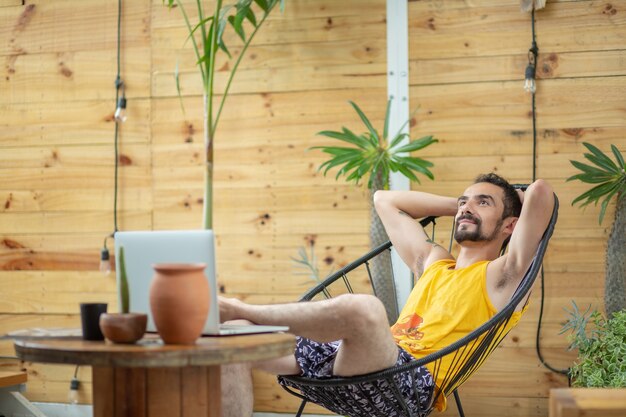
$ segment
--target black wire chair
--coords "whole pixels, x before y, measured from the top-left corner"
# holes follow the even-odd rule
[[[297,376],[280,376],[288,386],[282,386],[287,391],[303,400],[295,417],[300,417],[307,403],[312,402],[344,416],[347,410],[354,410],[354,401],[351,405],[345,398],[352,392],[364,392],[362,384],[380,380],[387,381],[390,392],[379,392],[379,398],[394,398],[385,405],[395,410],[398,416],[407,417],[423,417],[429,415],[440,397],[453,394],[461,417],[465,417],[457,389],[478,369],[504,338],[508,332],[506,326],[517,307],[530,291],[541,268],[549,240],[553,233],[558,214],[558,200],[555,194],[555,205],[549,224],[541,239],[531,265],[507,305],[489,320],[473,331],[462,338],[437,352],[428,355],[416,361],[368,374],[348,378],[334,377],[327,379],[315,379]],[[394,376],[428,364],[433,369],[432,376],[437,382],[442,358],[448,355],[452,356],[451,365],[441,384],[436,386],[429,407],[412,413],[401,393]],[[373,286],[369,263],[375,257],[391,248],[391,242],[387,242],[331,275],[304,295],[300,301],[310,301],[317,297],[332,298],[330,284],[340,283],[344,292],[354,293],[347,274],[364,266],[371,285]],[[423,227],[435,220],[433,216],[420,221]],[[381,404],[377,402],[378,406],[371,402],[369,409],[378,410]],[[349,417],[368,417],[372,414],[360,413]],[[387,417],[381,410],[376,416]],[[419,393],[418,387],[414,386],[414,392]],[[419,397],[415,404],[420,404]]]

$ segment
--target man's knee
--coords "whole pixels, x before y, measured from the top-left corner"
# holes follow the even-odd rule
[[[378,326],[383,326],[388,327],[388,322],[384,305],[378,298],[372,295],[362,294],[346,294],[336,298],[338,306],[338,313],[343,317],[351,321],[351,323],[357,331],[370,330]]]

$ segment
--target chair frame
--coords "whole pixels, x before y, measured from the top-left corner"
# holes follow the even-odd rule
[[[550,221],[540,241],[533,261],[507,305],[481,326],[457,341],[438,351],[410,363],[363,375],[348,378],[336,377],[325,379],[315,379],[296,376],[280,376],[285,380],[300,387],[325,387],[330,397],[335,388],[348,385],[359,384],[383,379],[388,381],[399,406],[399,415],[409,417],[424,417],[430,413],[438,396],[454,394],[460,416],[465,417],[457,390],[481,365],[505,337],[504,327],[510,319],[516,308],[529,293],[540,270],[549,240],[553,233],[558,216],[558,198],[554,195],[554,207]],[[454,360],[458,357],[461,364],[456,368],[451,367],[451,372],[445,378],[441,387],[437,386],[433,395],[430,408],[426,410],[421,410],[416,414],[410,412],[393,378],[394,375],[437,361],[449,354],[454,354]],[[386,242],[358,259],[332,274],[305,294],[300,301],[311,301],[315,296],[322,294],[327,298],[332,298],[327,286],[342,279],[349,293],[354,292],[346,274],[365,264],[372,287],[376,293],[370,271],[369,261],[384,251],[392,249],[392,242]],[[300,417],[309,398],[287,386],[282,386],[285,390],[303,400],[296,417]],[[419,221],[423,227],[434,221],[436,217],[429,217]],[[470,345],[470,352],[465,352]],[[432,376],[436,379],[436,374]]]

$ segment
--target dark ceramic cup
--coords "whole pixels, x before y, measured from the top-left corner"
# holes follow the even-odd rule
[[[81,303],[80,306],[83,340],[101,341],[104,340],[104,336],[100,329],[99,322],[101,314],[106,313],[107,309],[107,303]]]

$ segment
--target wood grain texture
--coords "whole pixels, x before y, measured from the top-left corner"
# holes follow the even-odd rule
[[[165,345],[156,337],[148,337],[134,345],[116,344],[78,340],[15,340],[16,353],[22,360],[34,362],[121,367],[167,367],[206,366],[269,359],[286,355],[293,351],[295,339],[292,335],[284,333],[223,337],[201,338],[193,345]]]
[[[25,383],[27,382],[27,374],[23,372],[16,372],[0,371],[0,388],[8,387]]]
[[[549,417],[614,417],[623,416],[626,412],[626,389],[596,388],[583,388],[573,389],[555,389],[550,392]]]
[[[313,242],[322,275],[367,252],[369,195],[362,185],[357,187],[316,172],[325,155],[309,147],[335,144],[316,133],[345,126],[359,133],[365,130],[347,100],[358,102],[377,128],[382,129],[387,91],[386,1],[382,0],[294,0],[286,3],[285,13],[273,13],[244,57],[217,131],[215,146],[215,222],[219,292],[253,303],[293,302],[314,283],[308,275],[299,275],[290,258]],[[25,3],[5,0],[0,8],[0,286],[0,332],[30,327],[77,327],[77,303],[104,299],[116,308],[115,276],[103,277],[97,272],[101,242],[113,229],[113,128],[117,1],[111,0],[33,0]],[[572,360],[565,337],[558,334],[571,301],[602,308],[605,246],[614,210],[610,205],[604,224],[597,224],[598,207],[574,208],[569,203],[588,187],[564,180],[576,172],[568,160],[582,158],[584,140],[607,151],[612,143],[626,153],[625,75],[626,1],[552,0],[535,15],[540,56],[537,69],[537,176],[549,179],[561,201],[559,222],[545,260],[545,302],[541,340],[547,359],[557,367],[566,367]],[[440,142],[416,154],[433,161],[436,180],[411,185],[416,190],[458,196],[479,172],[494,170],[515,182],[530,182],[532,171],[531,97],[521,90],[531,34],[529,14],[519,12],[519,0],[427,0],[409,2],[409,65],[411,138],[433,134]],[[158,0],[123,2],[122,31],[122,76],[126,84],[129,119],[120,128],[120,184],[118,225],[121,230],[198,228],[201,224],[203,173],[202,103],[198,73],[179,10],[169,10]],[[527,314],[485,366],[461,391],[468,416],[548,416],[548,389],[566,384],[540,367],[533,351],[541,290],[536,286]],[[0,361],[1,370],[28,373],[27,397],[32,400],[64,402],[74,366],[41,364],[7,359]],[[298,404],[267,377],[255,375],[257,411],[294,413]],[[194,416],[208,413],[209,403],[196,403],[194,398],[207,396],[207,376],[186,371],[181,399],[162,405],[173,414],[177,401]],[[92,388],[89,365],[80,368],[80,403],[91,403]],[[227,29],[225,37],[234,59],[218,58],[218,69],[229,67],[242,51],[240,41]],[[447,247],[451,225],[441,220],[434,240]],[[176,91],[174,76],[177,61],[182,77],[184,113]],[[15,353],[10,341],[0,341],[0,352],[8,357]],[[218,72],[216,88],[224,87],[225,71]],[[183,1],[193,19],[195,2]],[[365,288],[365,277],[357,276],[358,288]],[[453,405],[444,415],[457,415]],[[113,407],[101,415],[113,415]]]

